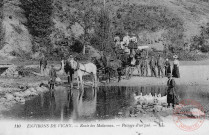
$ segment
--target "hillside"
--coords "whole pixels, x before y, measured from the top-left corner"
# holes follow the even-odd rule
[[[115,33],[119,33],[122,35],[127,31],[135,32],[139,38],[139,44],[146,44],[159,46],[162,45],[171,45],[174,51],[179,48],[183,48],[185,43],[192,44],[194,36],[199,36],[201,33],[201,27],[205,27],[209,20],[209,3],[199,0],[116,0],[118,1],[110,0],[106,0],[105,7],[109,17],[110,21],[107,26],[109,27],[107,31],[102,33],[108,33],[107,37],[98,37],[101,33],[102,22],[100,22],[101,16],[100,11],[104,5],[103,0],[54,0],[52,6],[51,21],[54,23],[50,25],[47,42],[50,42],[50,47],[46,47],[45,49],[50,48],[51,52],[57,50],[61,52],[69,50],[69,46],[73,44],[72,40],[75,39],[80,41],[84,44],[88,44],[93,46],[98,49],[100,48],[101,44],[110,45],[113,37]],[[26,13],[27,8],[21,8],[25,3],[21,0],[3,0],[3,6],[0,7],[4,17],[1,20],[2,29],[0,35],[3,35],[3,41],[0,48],[0,56],[6,57],[11,56],[19,56],[23,54],[28,54],[32,55],[41,50],[39,49],[34,50],[34,46],[41,46],[40,43],[31,31],[32,26],[27,22],[32,22]],[[106,38],[104,42],[102,38]]]

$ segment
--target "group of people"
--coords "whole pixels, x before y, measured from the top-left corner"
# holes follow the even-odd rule
[[[161,77],[168,76],[168,73],[172,73],[173,77],[179,78],[180,76],[179,69],[179,65],[178,56],[176,55],[174,55],[173,69],[171,71],[171,64],[168,58],[165,61],[159,54],[157,58],[155,58],[154,54],[149,60],[148,55],[148,49],[140,49],[139,45],[138,47],[137,38],[136,36],[133,32],[130,37],[128,33],[126,33],[126,35],[121,39],[118,34],[114,39],[115,45],[114,47],[115,53],[118,59],[119,59],[125,63],[123,66],[126,67],[128,67],[126,73],[126,77],[128,77],[132,76],[134,70],[137,69],[139,76],[148,76],[148,68],[150,68],[152,78],[153,77]],[[157,67],[157,71],[156,73],[156,69]]]
[[[120,38],[118,34],[114,39],[115,44],[114,48],[116,56],[123,61],[126,59],[125,68],[127,69],[126,72],[126,77],[131,76],[134,70],[137,69],[139,76],[148,76],[148,69],[150,66],[151,77],[168,77],[167,86],[167,100],[168,106],[170,106],[174,107],[174,105],[178,103],[179,99],[178,96],[176,92],[176,85],[175,81],[172,77],[179,78],[180,78],[179,65],[178,56],[176,55],[173,56],[174,61],[172,66],[171,63],[168,58],[165,59],[159,55],[158,55],[157,59],[153,54],[149,60],[148,57],[148,51],[145,50],[147,49],[138,49],[140,48],[139,46],[138,48],[136,35],[132,33],[130,37],[128,33],[125,34],[127,35],[123,37],[122,40]],[[157,73],[156,71],[157,68]]]
[[[56,71],[53,64],[52,66],[51,64],[49,72],[49,79],[48,84],[49,82],[49,87],[50,89],[54,89],[54,86],[56,81],[57,75]],[[40,67],[41,75],[45,75],[44,76],[46,75],[47,63],[47,59],[43,54],[40,60]]]
[[[49,79],[48,84],[49,82],[49,87],[52,91],[54,88],[57,76],[57,72],[56,69],[55,69],[53,64],[50,66],[49,71],[48,73],[47,70],[47,59],[43,54],[40,60],[40,67],[41,75],[45,76],[45,75],[48,76],[49,74]],[[69,82],[72,88],[72,84],[74,71],[70,66],[69,62],[72,58],[74,61],[74,58],[71,54],[68,59],[65,62],[64,70],[68,77],[68,84]],[[47,72],[47,75],[46,74]]]

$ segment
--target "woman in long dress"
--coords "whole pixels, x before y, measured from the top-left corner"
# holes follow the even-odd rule
[[[173,79],[171,74],[169,73],[168,74],[168,75],[167,88],[168,86],[167,91],[167,99],[168,107],[170,107],[171,103],[173,108],[174,108],[174,105],[177,104],[178,104],[179,100],[179,99],[176,92],[176,84],[174,79]]]
[[[165,62],[165,76],[168,77],[168,74],[171,73],[171,65],[168,58],[167,58]]]
[[[178,78],[180,78],[179,67],[179,62],[177,58],[178,58],[177,55],[174,55],[173,69],[172,72],[173,77]]]

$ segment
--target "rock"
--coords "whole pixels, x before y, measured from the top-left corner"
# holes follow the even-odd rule
[[[28,89],[28,86],[26,85],[19,85],[18,88],[22,90],[24,90]]]
[[[43,92],[42,89],[42,87],[37,87],[35,88],[37,92]]]
[[[22,92],[15,92],[12,94],[16,97],[23,97],[23,96]]]
[[[19,97],[15,97],[15,101],[20,102],[21,98]]]
[[[2,97],[4,98],[0,98],[0,102],[5,102],[6,100],[6,98]]]
[[[31,91],[33,93],[37,92],[36,91],[34,87],[33,89],[32,87],[27,90]]]
[[[154,108],[155,111],[158,112],[162,111],[162,109],[163,107],[159,105],[155,105]]]
[[[41,87],[43,91],[44,92],[50,91],[49,90],[49,89],[45,87]]]
[[[7,77],[12,77],[17,74],[17,70],[16,72],[17,66],[13,65],[9,67],[6,71],[1,74],[2,76]]]
[[[135,114],[130,114],[129,116],[131,117],[135,117]]]
[[[12,94],[8,94],[8,92],[5,96],[6,100],[9,101],[14,100],[14,96]]]
[[[118,112],[118,115],[122,115],[123,113],[122,112]]]
[[[25,98],[26,97],[27,97],[31,95],[33,93],[29,90],[27,90],[23,92]]]
[[[20,98],[20,102],[21,104],[25,104],[25,99],[24,98]]]
[[[41,86],[43,87],[36,87],[36,90],[39,92],[47,92],[49,89],[45,87]]]

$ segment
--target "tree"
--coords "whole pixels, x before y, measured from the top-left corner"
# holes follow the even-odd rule
[[[2,46],[3,47],[4,34],[2,25],[3,17],[3,0],[0,0],[0,50]]]
[[[100,44],[98,48],[101,50],[107,50],[111,47],[109,46],[110,44],[110,40],[108,40],[111,36],[110,28],[111,24],[111,20],[109,16],[108,11],[104,9],[101,9],[101,10],[97,17],[98,17],[97,20],[96,28],[95,32],[96,36],[99,40]]]
[[[96,19],[96,15],[95,10],[94,12],[92,8],[87,8],[84,14],[83,19],[84,36],[84,43],[83,50],[83,54],[85,54],[85,45],[89,43],[90,41],[90,36],[88,32],[89,29],[90,31],[92,27],[93,28],[95,24]]]
[[[37,51],[41,48],[45,49],[48,53],[50,53],[52,48],[50,39],[49,37],[52,31],[52,24],[53,26],[52,17],[51,19],[52,15],[53,6],[52,8],[53,0],[20,0],[20,1],[25,12],[25,15],[28,21],[27,22],[25,25],[28,27],[30,33],[33,37],[33,42],[36,47],[35,48],[39,49],[33,51]]]

